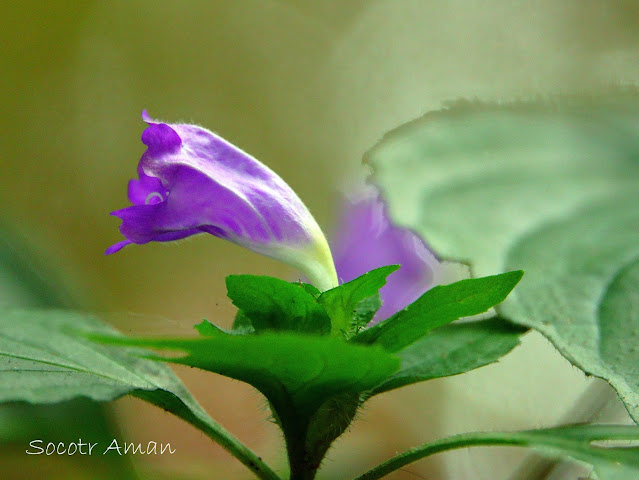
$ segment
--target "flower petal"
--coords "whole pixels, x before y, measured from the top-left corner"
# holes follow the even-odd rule
[[[380,291],[383,304],[371,323],[378,323],[404,308],[421,296],[424,292],[433,286],[435,271],[439,266],[439,261],[419,236],[410,230],[396,226],[389,220],[384,203],[376,193],[369,191],[360,198],[350,203],[345,207],[337,234],[332,244],[338,276],[341,282],[346,282],[358,277],[375,268],[392,264],[400,264],[401,268],[389,276],[386,284]]]
[[[142,205],[150,203],[159,203],[159,201],[164,201],[166,195],[161,195],[165,190],[162,186],[161,182],[156,178],[146,175],[140,171],[139,174],[139,179],[130,179],[128,186],[128,197],[130,202],[136,205]]]
[[[141,137],[142,142],[148,147],[147,154],[152,156],[170,153],[176,153],[179,149],[183,141],[173,128],[166,124],[159,123],[149,123],[149,125],[144,131]]]

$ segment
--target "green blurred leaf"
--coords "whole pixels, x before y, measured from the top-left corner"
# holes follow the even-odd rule
[[[372,390],[371,395],[377,394],[411,384],[432,379],[456,375],[496,362],[519,344],[521,336],[527,329],[508,323],[498,317],[486,320],[457,323],[441,327],[431,331],[420,339],[397,353],[401,359],[400,370]]]
[[[23,238],[16,235],[0,224],[0,307],[55,307],[68,306],[72,302],[66,285],[55,275],[52,265],[48,265],[35,255]]]
[[[398,352],[426,335],[432,330],[458,319],[479,314],[502,302],[523,276],[523,271],[513,271],[502,274],[475,279],[465,279],[449,285],[440,285],[429,290],[414,302],[385,321],[363,331],[354,337],[353,342],[379,345],[391,352]]]
[[[574,460],[592,465],[599,480],[634,480],[639,478],[639,427],[615,425],[579,425],[546,429],[512,432],[480,432],[466,433],[435,441],[406,451],[362,475],[354,480],[375,480],[383,478],[389,473],[399,469],[408,464],[439,452],[473,446],[518,446],[532,448],[544,455],[556,458],[570,457]]]
[[[250,321],[256,331],[275,330],[281,331],[285,330],[302,333],[323,334],[329,333],[331,328],[331,321],[324,309],[317,303],[313,295],[302,283],[290,283],[280,279],[266,276],[240,275],[231,275],[226,278],[227,294],[234,304]]]
[[[265,333],[258,335],[222,335],[189,339],[160,339],[93,336],[94,340],[115,345],[143,346],[152,348],[185,351],[188,355],[176,358],[157,356],[149,358],[196,367],[249,383],[262,392],[275,407],[279,415],[288,410],[294,410],[301,415],[310,416],[327,398],[344,393],[359,393],[372,388],[397,370],[399,366],[399,359],[380,348],[349,344],[337,338],[287,333]]]
[[[51,403],[83,396],[99,401],[108,401],[137,389],[148,390],[164,389],[171,390],[183,388],[169,368],[120,350],[107,348],[70,334],[71,329],[85,329],[92,332],[110,334],[115,332],[90,315],[61,311],[9,310],[0,312],[0,368],[4,379],[0,386],[0,401],[22,400],[34,403]]]
[[[328,314],[332,322],[331,333],[336,334],[346,334],[354,327],[360,325],[369,315],[371,320],[377,310],[370,312],[375,305],[374,300],[361,307],[359,312],[356,311],[361,302],[377,295],[379,291],[386,283],[386,277],[401,267],[397,265],[389,265],[371,271],[351,281],[324,292],[318,297],[318,302]],[[357,325],[352,324],[354,320]]]
[[[71,333],[80,330],[90,334],[113,335],[117,333],[94,317],[86,314],[63,311],[19,310],[2,310],[0,314],[0,372],[3,380],[0,384],[0,402],[23,401],[35,404],[48,404],[81,397],[85,397],[98,401],[109,401],[127,394],[134,395],[169,411],[203,431],[232,453],[255,473],[265,479],[277,479],[276,475],[265,469],[263,463],[206,414],[168,366],[139,357],[149,352],[112,348],[97,344]]]
[[[616,389],[635,421],[639,421],[639,319],[637,312],[636,262],[639,257],[639,95],[635,89],[611,90],[592,97],[563,97],[501,106],[478,103],[461,103],[447,110],[432,112],[391,132],[365,157],[375,170],[375,178],[385,192],[392,216],[401,224],[417,230],[441,256],[469,261],[477,275],[512,269],[526,269],[526,278],[508,300],[497,309],[504,317],[543,332],[567,359],[586,372],[605,379]]]
[[[104,405],[85,398],[76,398],[64,402],[34,405],[26,402],[14,402],[0,403],[0,450],[3,458],[17,466],[25,467],[25,460],[11,452],[23,453],[25,446],[35,439],[44,439],[45,443],[76,442],[81,439],[85,442],[106,446],[115,438],[122,439],[122,434],[115,425]],[[75,457],[73,464],[79,471],[73,478],[84,478],[94,480],[110,480],[114,478],[130,480],[139,478],[134,470],[131,456],[97,456],[93,455],[82,459]],[[27,469],[37,467],[38,463],[26,462]],[[59,462],[59,468],[64,468],[64,462]],[[25,478],[37,478],[25,474]],[[3,462],[4,468],[10,468]]]

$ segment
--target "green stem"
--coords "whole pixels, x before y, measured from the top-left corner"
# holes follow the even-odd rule
[[[301,425],[295,422],[290,422],[282,425],[282,431],[284,432],[290,469],[290,475],[289,480],[314,480],[321,459],[316,458],[308,451],[306,442],[308,431],[308,425],[302,423]]]
[[[568,456],[591,464],[595,461],[601,461],[613,464],[626,463],[639,466],[639,458],[632,449],[622,448],[595,448],[589,443],[594,440],[639,440],[639,428],[635,426],[622,426],[594,425],[592,426],[572,426],[528,431],[510,432],[476,432],[460,434],[415,447],[392,458],[353,480],[377,480],[411,463],[440,452],[474,446],[518,446],[542,449],[546,452],[554,452],[559,456]]]
[[[302,438],[295,446],[288,442],[288,448],[290,471],[290,476],[289,480],[314,480],[319,466],[319,461],[316,461],[310,456],[305,447],[305,443]]]
[[[604,380],[597,380],[589,385],[587,389],[582,393],[567,413],[562,417],[561,424],[593,423],[613,420],[613,418],[601,418],[601,413],[610,406],[614,404],[615,416],[627,413],[618,401],[618,397],[615,391]],[[508,480],[543,480],[547,478],[552,470],[558,466],[563,459],[554,459],[535,455],[528,456],[510,476]]]
[[[380,479],[394,471],[399,469],[408,464],[437,453],[445,451],[480,445],[517,445],[522,446],[528,444],[520,439],[514,438],[512,434],[474,432],[456,435],[419,446],[408,450],[390,459],[353,480],[375,480]]]
[[[171,412],[197,428],[221,446],[253,472],[260,480],[282,480],[261,458],[209,416],[199,404],[191,397],[184,394],[178,397],[170,392],[161,390],[148,391],[144,390],[135,390],[132,395],[142,399]]]

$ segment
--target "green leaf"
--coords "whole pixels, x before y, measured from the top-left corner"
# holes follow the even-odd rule
[[[300,286],[310,294],[316,299],[320,296],[322,292],[314,286],[311,284],[300,282],[295,282],[296,284]]]
[[[502,302],[523,276],[523,271],[513,271],[502,274],[475,279],[465,279],[449,285],[437,286],[427,291],[417,300],[385,321],[363,331],[352,339],[358,343],[379,345],[391,352],[398,352],[421,338],[430,331],[460,318],[479,314]]]
[[[92,316],[62,311],[12,310],[0,312],[0,367],[4,379],[0,386],[0,401],[22,400],[34,403],[52,403],[83,396],[99,401],[111,400],[137,389],[152,390],[159,388],[174,389],[180,384],[170,370],[153,362],[143,360],[124,352],[93,344],[85,339],[77,338],[69,334],[71,328],[81,328],[110,335],[115,332]]]
[[[377,480],[415,461],[440,452],[472,446],[516,446],[532,448],[545,455],[556,458],[568,457],[593,466],[600,480],[633,480],[639,477],[639,448],[636,443],[639,439],[639,426],[599,425],[584,425],[515,432],[486,432],[466,433],[439,440],[414,448],[402,453],[355,479],[356,480]],[[622,445],[610,445],[601,441],[623,441]],[[634,441],[631,446],[626,441]]]
[[[521,335],[528,330],[511,324],[497,317],[486,320],[458,323],[444,326],[431,331],[420,339],[397,353],[401,359],[401,369],[372,390],[370,396],[407,385],[427,380],[460,374],[495,362],[508,353],[519,344]]]
[[[639,94],[633,89],[607,91],[596,97],[564,97],[502,106],[473,103],[458,105],[446,110],[431,113],[388,134],[366,157],[375,170],[375,178],[384,190],[394,220],[419,232],[441,256],[469,261],[475,274],[481,275],[512,269],[524,269],[527,276],[511,297],[498,308],[499,313],[510,320],[540,330],[567,359],[587,373],[606,379],[618,392],[635,421],[639,421],[639,318],[636,314],[639,282],[632,281],[639,253]]]
[[[237,335],[242,335],[255,333],[254,329],[250,326],[250,322],[246,325],[234,323],[233,328],[230,330],[219,327],[208,320],[204,319],[201,323],[194,325],[194,329],[201,335],[205,337],[222,335],[226,334]],[[244,319],[246,318],[239,311],[236,320],[239,316]]]
[[[47,438],[55,443],[61,441],[67,443],[82,438],[90,442],[104,444],[120,434],[107,406],[84,398],[77,398],[68,401],[51,404],[33,404],[17,401],[0,404],[0,445],[15,444],[24,445],[37,438]],[[0,300],[13,308],[36,307],[58,308],[72,304],[71,287],[56,276],[54,266],[41,261],[25,239],[17,236],[10,230],[0,225]],[[126,479],[137,478],[129,457],[108,456],[91,458],[89,462],[81,464],[84,475],[93,479],[106,478],[117,478]]]
[[[344,393],[360,393],[378,384],[398,369],[399,359],[380,348],[349,344],[337,338],[287,333],[266,333],[258,335],[220,335],[188,339],[163,339],[92,336],[94,340],[115,345],[143,346],[152,348],[185,351],[187,355],[175,358],[171,357],[154,356],[149,358],[196,367],[249,383],[262,392],[275,407],[280,416],[287,410],[293,409],[301,415],[311,415],[327,398]]]
[[[282,331],[282,330],[323,335],[329,333],[331,328],[331,321],[324,309],[317,303],[313,295],[302,283],[290,283],[280,279],[266,276],[240,275],[231,275],[226,278],[227,294],[234,304],[249,320],[257,332],[268,330]]]
[[[349,339],[354,335],[358,333],[370,323],[379,309],[380,309],[382,304],[381,295],[378,293],[361,301],[357,305],[354,310],[349,331],[347,333],[346,338]]]
[[[27,242],[0,224],[0,302],[2,307],[37,307],[44,308],[68,306],[72,303],[72,298],[69,294],[68,287],[55,274],[54,266],[41,261],[29,247]]]
[[[389,265],[371,271],[351,281],[324,292],[318,297],[318,303],[323,306],[331,320],[332,324],[331,333],[336,334],[346,334],[351,330],[357,307],[363,301],[377,295],[379,291],[386,283],[386,277],[401,267],[398,265]],[[373,300],[361,309],[355,323],[360,325],[365,317],[373,316],[377,310],[370,315],[371,307],[375,304]]]
[[[134,395],[169,411],[203,431],[234,455],[262,479],[277,480],[277,476],[250,451],[207,415],[168,366],[139,357],[146,352],[111,348],[97,344],[70,332],[81,330],[92,334],[111,335],[115,332],[90,315],[63,311],[5,310],[0,312],[0,372],[3,380],[0,384],[0,402],[24,401],[36,404],[49,404],[83,396],[98,401],[109,401],[127,394]]]

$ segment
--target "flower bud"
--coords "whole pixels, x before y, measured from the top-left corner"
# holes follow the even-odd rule
[[[147,147],[138,165],[138,178],[129,181],[128,196],[133,205],[111,213],[122,220],[120,231],[126,239],[106,249],[106,254],[111,254],[132,243],[143,244],[153,241],[172,241],[200,233],[208,233],[235,243],[267,256],[281,260],[298,268],[320,289],[324,290],[337,286],[337,278],[330,250],[321,229],[302,201],[278,175],[254,158],[205,128],[188,124],[167,124],[151,120],[144,111],[143,118],[148,124],[142,135],[142,141]]]

